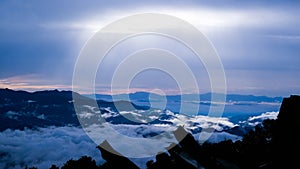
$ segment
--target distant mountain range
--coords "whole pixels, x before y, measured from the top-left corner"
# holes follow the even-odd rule
[[[157,102],[163,101],[163,96],[151,93],[141,92],[134,93],[129,95],[130,101],[126,100],[126,95],[118,95],[113,97],[117,99],[112,102],[112,96],[108,95],[96,95],[98,107],[94,107],[88,104],[92,100],[90,95],[82,95],[69,91],[63,91],[53,90],[32,92],[20,91],[16,91],[8,89],[0,89],[0,131],[8,129],[18,129],[42,127],[55,126],[80,126],[79,120],[89,124],[98,123],[97,119],[100,118],[106,122],[117,125],[146,125],[144,124],[174,126],[183,125],[190,131],[195,134],[199,133],[203,127],[210,128],[214,128],[221,132],[226,130],[229,133],[241,135],[247,130],[252,127],[251,123],[257,123],[261,122],[261,118],[252,118],[256,121],[251,120],[245,124],[250,116],[259,115],[268,111],[277,110],[282,99],[281,97],[275,97],[273,98],[264,96],[242,95],[227,95],[227,100],[224,115],[222,119],[218,119],[201,114],[194,116],[186,116],[175,111],[180,107],[181,95],[176,95],[166,96],[167,104],[165,108],[161,109],[154,107],[150,107],[150,103],[149,98]],[[196,103],[191,99],[196,96],[186,95],[187,100],[183,100],[189,102],[190,106],[201,104],[202,111],[208,111],[209,107],[215,105],[210,103],[211,94],[200,94],[201,102]],[[80,111],[76,114],[74,103],[73,94],[81,101],[77,108]],[[144,133],[143,136],[159,134],[160,130],[155,133]]]
[[[270,111],[278,111],[283,98],[281,97],[256,96],[252,95],[228,94],[226,96],[226,102],[214,101],[211,100],[213,94],[217,98],[224,97],[224,94],[217,94],[207,93],[198,95],[194,94],[174,95],[170,95],[164,96],[153,93],[143,92],[137,92],[135,93],[126,94],[110,95],[103,94],[87,95],[84,96],[88,97],[111,102],[114,101],[124,100],[129,101],[137,105],[170,110],[173,112],[177,113],[181,111],[181,102],[185,104],[191,112],[198,108],[195,106],[200,106],[198,113],[200,115],[208,115],[209,110],[211,106],[217,106],[221,104],[225,105],[225,107],[223,115],[232,117],[240,114],[255,115]]]
[[[153,93],[145,92],[134,92],[136,93],[124,94],[112,95],[102,94],[98,94],[92,95],[94,94],[90,94],[84,95],[91,98],[97,98],[95,99],[101,100],[112,101],[113,98],[119,100],[126,100],[128,96],[133,101],[149,101],[149,98],[157,99],[157,100],[166,98],[166,99],[174,101],[180,101],[183,96],[186,100],[184,101],[193,101],[194,98],[199,98],[201,102],[202,101],[211,101],[212,94],[213,95],[219,96],[223,94],[212,93],[208,93],[197,95],[199,94],[194,94],[174,95],[167,95],[165,96]],[[259,96],[249,95],[231,94],[227,94],[226,97],[226,102],[281,102],[283,98],[284,97],[277,97]]]

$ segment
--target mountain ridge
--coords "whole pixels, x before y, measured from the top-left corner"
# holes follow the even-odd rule
[[[223,124],[219,121],[217,125],[214,125],[216,121],[215,117],[211,117],[207,115],[199,114],[191,116],[174,111],[165,107],[164,109],[154,108],[133,102],[124,100],[113,101],[98,100],[96,101],[71,91],[65,91],[51,90],[32,92],[20,91],[16,91],[8,89],[0,89],[0,131],[8,129],[18,129],[43,127],[56,126],[80,126],[81,122],[85,122],[89,125],[99,122],[98,119],[102,119],[103,122],[108,122],[114,125],[122,124],[123,125],[143,125],[147,124],[152,125],[166,125],[175,126],[180,124],[184,124],[190,129],[192,133],[197,134],[202,130],[202,126],[217,127],[229,133],[241,135],[245,132],[243,123],[243,128],[231,128],[234,124],[238,124],[241,119],[239,116],[236,121],[231,121],[233,116],[227,112],[223,112]],[[201,104],[202,110],[204,107],[216,106],[208,103],[195,103],[191,102],[189,106]],[[241,116],[248,120],[248,115],[245,111],[236,115]],[[237,104],[238,108],[244,105],[246,109],[254,106],[245,104],[241,105]],[[176,103],[170,103],[177,105],[181,103],[173,101]],[[258,121],[252,121],[250,123],[259,122],[260,118]],[[148,93],[137,93],[140,94],[145,95]],[[90,104],[90,101],[97,104]],[[252,111],[251,116],[255,115]],[[75,94],[76,98],[72,98]],[[256,113],[260,115],[262,113]],[[247,125],[249,124],[245,121]]]
[[[15,90],[7,88],[0,88],[0,90],[1,94],[5,94],[2,92],[6,91],[7,93],[10,92],[14,91],[15,93],[24,94],[42,94],[46,92],[61,93],[66,93],[71,92],[84,96],[91,98],[95,98],[93,97],[96,96],[96,99],[104,98],[112,98],[110,97],[122,98],[129,95],[130,98],[130,96],[136,98],[138,97],[143,98],[149,97],[151,95],[158,97],[179,98],[180,98],[181,95],[177,94],[173,95],[162,95],[155,93],[139,91],[140,92],[135,92],[127,94],[117,94],[113,95],[97,93],[95,95],[93,94],[80,94],[75,92],[71,90],[57,90],[59,89],[47,90],[30,91],[22,90]],[[243,94],[239,94],[231,93],[230,94],[226,94],[226,101],[235,101],[237,97],[238,99],[239,97],[239,101],[275,101],[280,102],[283,100],[283,96],[278,96],[272,97],[264,95]],[[200,96],[200,100],[211,100],[211,95],[222,95],[224,94],[217,93],[213,93],[207,92],[209,93],[193,94],[184,94],[182,95],[188,96],[193,96],[198,95]]]
[[[75,110],[73,96],[76,96],[76,101],[79,102],[79,106],[84,108],[81,110],[91,111],[87,107],[83,107],[86,104],[88,105],[91,99],[74,92],[70,91],[47,90],[43,91],[32,92],[22,91],[16,91],[9,89],[0,89],[0,131],[2,131],[9,128],[14,129],[24,129],[25,127],[29,128],[53,126],[65,126],[69,125],[74,126],[79,126],[80,124],[78,120],[77,115]],[[114,111],[116,111],[116,105],[125,110],[129,110],[128,107],[139,109],[149,109],[146,107],[138,106],[130,102],[124,101],[111,102],[100,100],[98,100],[97,103],[99,107],[110,107]],[[125,121],[127,120],[122,118],[121,120]],[[108,110],[102,110],[105,112]]]
[[[173,95],[162,95],[154,93],[148,92],[133,92],[135,93],[123,94],[117,94],[113,95],[105,94],[84,94],[84,96],[85,96],[98,99],[110,99],[114,98],[119,99],[126,99],[127,95],[131,99],[135,99],[139,98],[144,100],[149,98],[149,96],[160,98],[166,97],[169,99],[181,99],[182,96],[186,96],[187,99],[197,97],[199,94],[199,99],[207,101],[210,100],[212,95],[219,96],[225,95],[223,94],[217,93],[213,93],[193,94]],[[246,94],[248,95],[238,94],[226,94],[226,101],[228,102],[237,101],[250,101],[271,102],[281,102],[283,98],[282,96],[271,97],[262,95],[256,96],[258,95],[252,95]]]

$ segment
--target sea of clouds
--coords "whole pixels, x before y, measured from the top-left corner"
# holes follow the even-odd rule
[[[36,130],[27,129],[23,130],[12,130],[8,129],[0,133],[0,168],[14,168],[18,169],[20,168],[24,169],[26,166],[30,167],[34,166],[40,169],[49,168],[53,164],[58,166],[62,166],[66,161],[72,158],[77,159],[85,155],[93,157],[97,162],[98,164],[103,163],[100,152],[96,149],[96,145],[85,133],[81,128],[73,127],[49,127],[47,128],[40,128]]]
[[[168,124],[138,125],[120,124],[114,125],[106,123],[111,130],[104,130],[98,126],[91,126],[84,131],[82,128],[70,126],[60,127],[51,127],[34,129],[16,130],[8,129],[0,133],[0,168],[24,169],[26,166],[30,167],[34,166],[40,169],[47,169],[53,164],[61,167],[66,162],[70,159],[78,159],[82,156],[89,156],[96,160],[97,164],[101,164],[105,162],[101,157],[101,152],[95,147],[100,143],[106,139],[111,143],[114,148],[122,154],[130,158],[141,168],[145,168],[146,161],[154,158],[155,153],[162,151],[172,143],[177,142],[171,132],[175,130],[177,125],[185,125],[188,130],[193,129],[191,125],[187,125],[195,123],[202,127],[211,127],[218,123],[222,126],[227,126],[232,127],[238,125],[230,122],[228,118],[215,118],[200,116],[194,118],[190,118],[179,115],[173,115],[177,118],[168,119],[168,121],[173,122],[174,126]],[[238,140],[242,137],[223,132],[217,125],[216,132],[209,139],[210,142],[218,142],[227,139]],[[279,112],[267,112],[257,116],[251,116],[246,122],[252,125],[256,124],[265,119],[276,119]],[[94,135],[100,139],[95,141],[88,136]],[[199,139],[199,133],[195,133],[194,138]],[[136,156],[135,152],[142,153]],[[114,131],[114,135],[109,131]],[[132,140],[136,141],[134,145]]]

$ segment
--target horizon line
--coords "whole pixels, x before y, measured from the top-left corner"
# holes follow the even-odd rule
[[[77,92],[75,93],[79,93],[81,95],[106,95],[110,96],[117,95],[126,95],[140,93],[145,93],[154,94],[162,96],[173,96],[188,95],[192,95],[196,94],[200,95],[209,94],[223,94],[221,93],[204,92],[202,93],[192,93],[174,94],[167,94],[163,95],[158,93],[146,91],[142,91],[142,90],[140,91],[128,92],[112,94],[104,93],[98,92],[100,93],[81,93]],[[55,91],[62,92],[64,92],[62,91],[76,92],[70,89],[51,89],[33,90],[16,89],[8,88],[0,88],[0,90],[5,90],[20,91],[29,92],[27,93],[32,93],[44,91]],[[233,93],[229,92],[231,93],[227,93],[224,95],[239,95],[248,96],[265,97],[275,98],[278,97],[287,97],[285,96],[273,96],[263,95],[249,94]],[[289,96],[294,95],[296,94],[289,94]]]

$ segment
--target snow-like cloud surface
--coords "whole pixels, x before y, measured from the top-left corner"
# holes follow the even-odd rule
[[[87,134],[98,144],[102,143],[106,139],[116,151],[129,158],[146,158],[154,156],[159,152],[166,151],[165,147],[167,147],[172,143],[178,143],[172,132],[176,129],[174,127],[166,126],[144,125],[132,125],[124,124],[112,125],[108,123],[104,123],[101,125],[92,125],[86,128]]]
[[[248,120],[243,121],[239,121],[239,124],[242,124],[252,126],[260,125],[263,121],[267,119],[271,119],[276,120],[278,116],[279,112],[280,111],[273,111],[271,112],[266,112],[256,116],[252,116],[247,119]]]
[[[0,133],[0,168],[25,168],[26,164],[29,167],[35,166],[42,169],[45,168],[50,168],[51,165],[54,164],[58,166],[62,166],[66,161],[72,158],[77,159],[85,155],[90,156],[97,161],[98,164],[104,162],[101,158],[100,152],[96,149],[96,145],[85,133],[82,129],[74,127],[51,127],[47,128],[42,128],[35,130],[26,129],[22,131],[18,130],[12,130],[8,129]]]
[[[249,121],[260,120],[273,119],[277,119],[277,117],[279,113],[277,110],[277,112],[273,111],[271,112],[267,112],[257,116],[253,116],[248,119]]]
[[[233,141],[234,142],[238,140],[241,140],[242,138],[243,137],[239,136],[225,132],[216,132],[214,133],[213,133],[207,141],[208,142],[213,143],[217,143],[224,140],[229,140],[229,139]],[[200,135],[199,134],[195,134],[193,135],[196,140],[198,140]],[[203,132],[203,134],[206,134],[206,132]],[[209,134],[208,132],[207,134]]]
[[[22,168],[34,166],[41,168],[48,168],[53,164],[61,166],[67,161],[72,158],[77,159],[85,155],[90,156],[100,164],[104,162],[99,151],[95,147],[106,139],[111,144],[113,148],[125,156],[131,158],[140,168],[145,168],[145,162],[154,157],[158,152],[165,151],[168,146],[172,143],[178,143],[173,133],[180,125],[185,127],[189,131],[197,130],[197,128],[213,128],[217,130],[209,137],[207,141],[212,142],[219,142],[225,139],[240,140],[241,137],[224,132],[222,129],[237,126],[227,118],[220,118],[204,116],[196,116],[190,117],[179,114],[175,114],[170,111],[164,113],[171,118],[164,119],[164,121],[172,123],[144,124],[140,125],[126,124],[119,124],[103,123],[100,125],[92,125],[85,128],[85,132],[82,128],[68,126],[62,127],[52,127],[35,129],[15,130],[8,129],[0,133],[0,168]],[[261,123],[262,120],[269,119],[276,119],[279,112],[267,112],[257,116],[251,116],[246,122],[250,125],[256,123]],[[194,132],[194,138],[200,142],[201,138],[201,133],[205,135],[205,131]],[[108,114],[116,117],[116,113],[107,108]],[[5,115],[15,115],[15,112],[9,112]]]
[[[225,126],[230,127],[230,128],[235,126],[236,125],[228,120],[230,119],[223,117],[219,117],[201,116],[202,115],[194,116],[187,116],[180,114],[175,114],[169,111],[168,114],[173,116],[173,118],[165,120],[171,122],[177,126],[182,125],[180,126],[185,126],[186,129],[191,130],[197,128],[213,128],[219,131],[223,130],[223,126]]]

